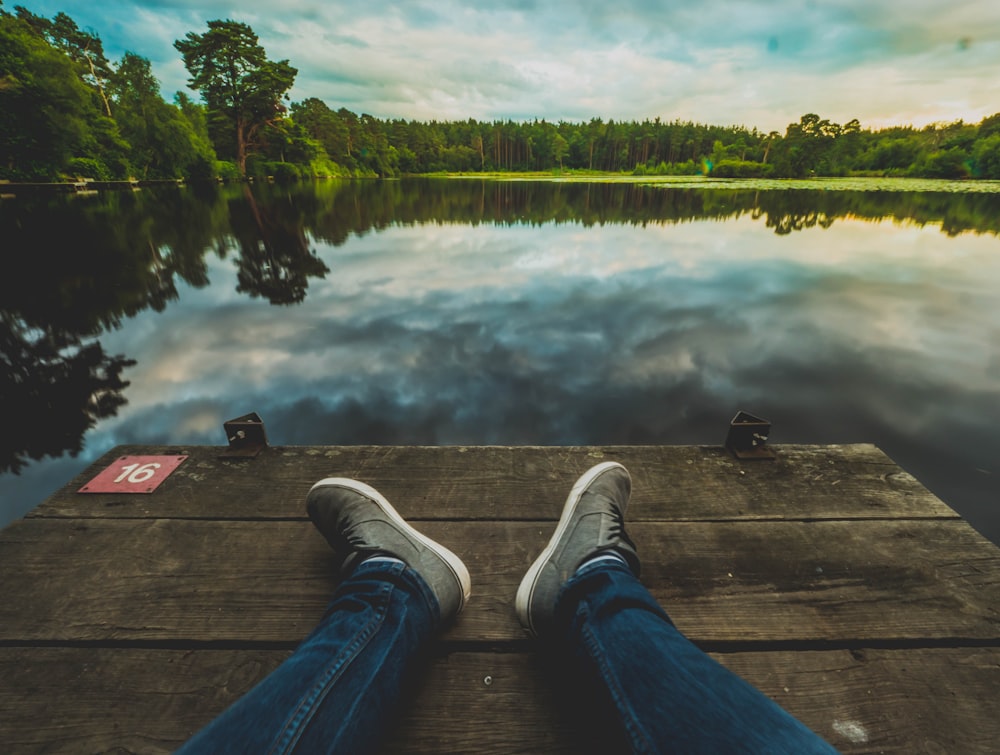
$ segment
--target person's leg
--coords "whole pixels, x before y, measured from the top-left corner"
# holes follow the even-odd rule
[[[307,500],[310,517],[340,557],[341,569],[349,575],[337,589],[321,623],[280,667],[182,746],[180,753],[351,753],[371,751],[377,745],[399,701],[404,679],[420,651],[442,626],[460,611],[469,595],[469,575],[455,554],[411,528],[376,490],[355,481],[333,478],[316,483]]]
[[[522,581],[515,604],[523,625],[547,641],[551,648],[572,660],[598,696],[612,709],[633,752],[722,753],[836,753],[832,747],[761,692],[723,667],[685,639],[637,578],[640,564],[633,544],[624,531],[623,518],[631,488],[627,471],[618,464],[600,464],[582,476],[569,496],[555,534]]]
[[[685,638],[624,563],[605,562],[583,569],[564,586],[556,608],[556,640],[569,652],[617,712],[628,741],[635,752],[808,754],[837,752],[831,746],[761,692],[714,660]]]

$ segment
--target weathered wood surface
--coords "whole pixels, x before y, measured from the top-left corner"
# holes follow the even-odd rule
[[[587,468],[602,461],[617,460],[626,464],[634,480],[629,520],[831,519],[959,517],[871,444],[845,446],[782,446],[775,462],[739,462],[719,447],[658,446],[552,447],[274,447],[252,460],[219,459],[220,448],[124,446],[112,450],[30,515],[48,517],[253,519],[304,517],[304,498],[313,482],[329,476],[353,477],[375,486],[410,517],[418,519],[528,520],[558,518],[568,487]],[[161,486],[162,493],[149,496],[75,493],[97,471],[124,454],[190,454],[190,458]]]
[[[382,490],[406,518],[462,555],[472,574],[474,599],[437,647],[426,679],[387,746],[386,752],[580,752],[593,743],[559,704],[566,697],[540,672],[537,646],[519,629],[513,610],[515,586],[550,534],[572,480],[595,462],[619,459],[632,471],[634,487],[628,521],[643,560],[643,580],[689,637],[770,695],[845,752],[994,752],[1000,733],[995,707],[1000,695],[1000,552],[872,445],[780,447],[776,462],[738,462],[715,447],[504,448],[500,447],[277,447],[252,460],[220,460],[218,447],[120,447],[112,451],[23,520],[0,533],[0,752],[168,752],[279,664],[319,618],[335,582],[328,546],[304,517],[303,500],[312,483],[325,476],[356,477]],[[75,491],[121,454],[190,454],[190,458],[152,495],[79,495]]]
[[[920,522],[882,520],[838,522],[636,522],[629,528],[642,556],[644,582],[693,641],[836,641],[964,638],[985,639],[1000,636],[1000,552],[961,521],[935,522],[931,529]],[[0,531],[5,598],[0,604],[0,641],[120,640],[261,641],[295,644],[321,615],[335,583],[330,550],[308,521],[222,522],[179,520],[31,520]],[[513,609],[513,597],[520,579],[551,534],[550,522],[462,522],[413,520],[423,532],[459,553],[471,572],[474,598],[446,638],[459,641],[524,639]]]
[[[129,752],[162,753],[173,751],[215,711],[223,710],[286,658],[289,651],[57,648],[0,648],[0,708],[3,712],[4,752],[103,752],[116,747]],[[993,753],[1000,738],[1000,716],[983,714],[995,708],[1000,652],[996,647],[955,649],[716,652],[713,657],[748,680],[842,750],[856,752]],[[386,745],[385,752],[476,752],[493,753],[590,752],[575,734],[582,722],[565,714],[558,701],[565,690],[536,672],[539,660],[533,653],[454,652],[435,657],[421,686]]]

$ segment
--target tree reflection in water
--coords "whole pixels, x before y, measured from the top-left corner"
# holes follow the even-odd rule
[[[785,237],[811,229],[828,229],[844,218],[939,226],[947,234],[1000,234],[1000,195],[990,193],[718,190],[676,189],[627,183],[599,183],[412,179],[396,181],[338,181],[313,184],[148,189],[86,197],[21,197],[0,202],[0,235],[10,271],[0,278],[0,408],[10,423],[0,445],[0,471],[18,471],[30,460],[81,452],[87,432],[128,404],[128,371],[140,354],[108,354],[102,341],[144,311],[180,306],[181,289],[210,289],[213,257],[235,268],[234,293],[289,308],[306,303],[313,283],[337,278],[335,255],[322,259],[312,246],[336,247],[372,231],[409,226],[615,226],[665,227],[696,221],[752,220]],[[440,342],[458,356],[478,354],[483,375],[470,375],[468,390],[505,384],[517,399],[507,402],[506,421],[521,428],[517,437],[483,426],[481,442],[667,442],[661,428],[620,416],[615,437],[599,438],[556,435],[532,398],[558,404],[560,387],[543,383],[543,373],[508,371],[504,364],[519,357],[497,343],[479,344],[481,333],[473,322],[440,322],[438,332],[395,333],[400,324],[385,323],[387,343],[396,337]],[[417,405],[398,405],[382,386],[372,386],[367,406],[345,397],[338,423],[351,425],[328,442],[435,442],[454,407],[440,394]],[[735,365],[729,378],[761,382],[770,379],[753,365]],[[601,426],[602,397],[596,397],[578,413],[595,427]],[[703,407],[682,407],[691,423],[704,422]],[[339,337],[346,342],[359,336],[347,330]],[[638,303],[623,301],[614,306],[635,308]]]

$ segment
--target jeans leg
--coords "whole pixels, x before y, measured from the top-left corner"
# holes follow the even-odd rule
[[[556,603],[556,641],[565,649],[600,696],[610,700],[632,751],[642,753],[786,753],[799,755],[837,751],[757,689],[704,654],[679,632],[659,605],[625,565],[604,563],[582,570],[565,584]]]
[[[375,562],[361,563],[337,589],[322,621],[283,664],[192,738],[179,752],[185,755],[196,753],[353,753],[374,750],[394,713],[410,663],[440,625],[439,609],[433,594],[419,575],[401,563]]]

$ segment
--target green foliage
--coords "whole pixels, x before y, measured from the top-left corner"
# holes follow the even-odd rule
[[[175,97],[175,103],[182,118],[187,125],[187,131],[191,141],[191,149],[193,153],[193,160],[187,166],[186,178],[193,180],[207,180],[222,175],[216,170],[217,158],[209,134],[207,124],[207,118],[204,106],[194,102],[184,92],[176,92]]]
[[[921,144],[912,138],[892,138],[877,143],[859,159],[859,167],[866,170],[885,171],[901,171],[906,169],[915,162],[921,151]]]
[[[973,145],[977,137],[978,128],[972,125],[964,124],[962,120],[933,129],[933,142],[944,151],[956,148],[967,152]]]
[[[978,127],[977,136],[980,139],[987,139],[996,134],[1000,134],[1000,113],[982,119]]]
[[[633,175],[658,176],[694,176],[703,174],[703,167],[691,160],[680,163],[668,163],[662,160],[655,165],[649,164],[639,164],[633,171]]]
[[[727,178],[765,178],[770,176],[774,169],[773,165],[753,161],[735,160],[723,160],[715,165],[711,173],[712,177]]]
[[[128,146],[128,159],[135,176],[140,178],[161,179],[188,178],[205,179],[210,177],[214,156],[212,149],[195,131],[195,127],[179,107],[166,103],[160,95],[159,84],[153,75],[149,61],[128,51],[122,59],[110,81],[109,88],[114,104],[113,112],[120,131]]]
[[[90,157],[104,164],[112,180],[124,180],[129,178],[131,173],[128,161],[128,153],[129,145],[120,135],[116,122],[96,109],[93,113],[80,155]]]
[[[243,175],[238,166],[234,163],[230,161],[216,161],[214,170],[215,175],[225,182],[239,181]]]
[[[969,166],[969,155],[960,147],[953,147],[946,150],[940,150],[923,156],[911,169],[911,174],[926,177],[948,179],[959,179],[968,177],[970,173]]]
[[[273,179],[279,183],[289,183],[304,177],[303,173],[298,166],[290,163],[264,163],[263,167],[269,178]]]
[[[75,153],[79,153],[87,137],[88,122],[91,118],[92,101],[87,87],[77,76],[73,63],[34,31],[28,22],[0,13],[0,177],[12,180],[49,180],[55,178]]]
[[[299,167],[291,163],[283,162],[279,163],[270,163],[270,175],[273,176],[274,180],[281,183],[286,183],[294,181],[307,176]]]
[[[323,102],[316,98],[309,98],[299,103],[291,103],[291,118],[308,134],[318,142],[332,161],[343,161],[348,155],[346,149],[349,144],[349,132],[347,124]]]
[[[973,152],[974,175],[979,178],[1000,179],[1000,128],[987,137],[978,141],[975,146]]]
[[[23,7],[15,6],[16,15],[33,29],[35,33],[50,43],[53,47],[66,55],[73,63],[78,76],[100,96],[103,111],[106,116],[111,117],[110,105],[105,92],[107,82],[112,74],[112,68],[103,51],[103,44],[97,35],[80,29],[74,20],[64,13],[58,13],[50,20],[32,13]]]
[[[694,160],[687,160],[686,162],[674,164],[669,174],[674,175],[699,175],[701,172],[701,166],[697,164]]]
[[[820,118],[817,114],[806,114],[801,117],[799,123],[788,125],[784,139],[778,140],[774,147],[774,157],[773,162],[775,176],[801,178],[811,175],[838,175],[844,171],[836,159],[836,142],[842,131],[841,125]]]
[[[116,70],[105,57],[98,35],[80,30],[72,19],[61,13],[49,20],[17,7],[17,17],[0,13],[0,176],[16,180],[52,180],[64,176],[83,176],[97,180],[119,180],[135,176],[146,178],[208,178],[214,176],[215,156],[206,134],[200,134],[182,110],[163,101],[147,60],[128,52]]]
[[[349,177],[345,169],[335,163],[327,157],[322,157],[313,160],[309,166],[309,175],[313,177],[320,178]]]
[[[80,157],[71,159],[63,171],[64,175],[77,180],[88,179],[98,181],[105,181],[112,180],[112,175],[108,168],[97,159]]]
[[[263,133],[261,148],[257,157],[267,163],[292,165],[304,177],[311,177],[315,174],[313,165],[321,169],[321,175],[333,175],[341,172],[330,159],[321,143],[310,136],[307,130],[294,119],[286,118],[267,127]],[[288,170],[278,170],[283,175],[291,175]],[[276,175],[275,170],[268,168],[268,175]]]
[[[210,130],[214,127],[213,140],[220,155],[235,160],[242,173],[246,172],[248,157],[261,150],[263,145],[262,130],[280,120],[286,110],[281,101],[294,82],[297,71],[286,61],[270,61],[250,26],[239,21],[208,21],[208,31],[202,34],[188,33],[184,39],[175,41],[174,45],[181,54],[190,76],[189,85],[200,92],[208,108]]]
[[[287,183],[311,176],[308,169],[291,163],[285,162],[270,161],[253,157],[248,160],[247,167],[247,175],[257,180],[264,181],[274,181],[278,183]]]

